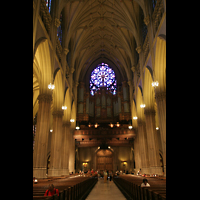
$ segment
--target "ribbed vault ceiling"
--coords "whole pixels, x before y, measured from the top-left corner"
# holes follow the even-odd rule
[[[140,29],[142,19],[141,18],[142,11],[141,6],[143,1],[121,0],[89,0],[87,1],[73,1],[63,4],[62,14],[65,22],[63,33],[65,33],[63,36],[64,46],[69,49],[68,58],[68,64],[70,68],[74,68],[76,73],[75,80],[83,80],[88,71],[89,68],[94,68],[96,67],[94,63],[109,62],[115,67],[125,80],[132,80],[132,74],[131,67],[137,65],[138,55],[135,49],[137,46],[141,45],[141,36]]]

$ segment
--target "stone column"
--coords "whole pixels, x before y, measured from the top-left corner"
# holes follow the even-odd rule
[[[138,120],[138,135],[139,145],[138,145],[140,149],[139,152],[140,152],[141,166],[141,170],[142,168],[141,172],[142,174],[146,173],[144,174],[150,174],[149,164],[148,151],[147,140],[146,129],[146,125],[144,121],[140,120]]]
[[[50,116],[50,108],[52,97],[52,95],[46,94],[41,94],[38,96],[39,104],[39,108],[37,118],[37,129],[35,139],[35,144],[33,156],[33,176],[37,178],[44,178],[46,177],[47,159],[48,138],[49,134]]]
[[[139,170],[140,170],[141,166],[141,162],[140,149],[138,135],[138,133],[136,133],[136,138],[134,140],[134,148],[135,162],[135,173],[136,175]]]
[[[54,111],[53,114],[53,129],[51,143],[51,156],[50,167],[48,175],[51,176],[60,176],[62,172],[62,166],[61,168],[62,162],[62,156],[63,152],[62,143],[63,138],[62,135],[62,121],[63,111],[61,110],[59,111]]]
[[[146,122],[147,139],[148,149],[149,158],[150,170],[150,174],[156,174],[163,175],[162,171],[162,167],[160,165],[159,147],[159,145],[158,136],[156,132],[155,115],[155,111],[151,109],[145,109],[144,114],[145,114]]]
[[[73,172],[75,175],[75,166],[74,168],[75,162],[75,138],[74,140],[73,135],[74,129],[71,128],[69,138],[70,138],[69,142],[70,140],[69,151],[69,173]]]
[[[70,122],[65,122],[63,125],[63,144],[62,142],[63,147],[62,166],[62,175],[69,175],[69,152],[70,148],[69,150],[70,142]]]
[[[161,141],[163,154],[164,171],[164,176],[166,176],[166,92],[156,92],[155,94],[157,106],[158,115],[159,121]]]

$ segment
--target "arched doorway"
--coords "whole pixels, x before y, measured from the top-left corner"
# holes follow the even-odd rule
[[[97,153],[96,159],[96,163],[97,169],[101,172],[99,173],[103,173],[104,170],[113,171],[113,155],[112,151],[107,149],[102,149],[104,150],[99,150]]]

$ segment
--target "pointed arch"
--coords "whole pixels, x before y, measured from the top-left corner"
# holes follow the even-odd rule
[[[137,113],[136,106],[135,98],[132,102],[132,124],[133,128],[137,128],[137,120],[133,119],[133,117],[137,117]]]
[[[51,63],[50,56],[49,45],[47,40],[43,38],[42,38],[37,41],[37,43],[33,61],[33,71],[34,73],[37,77],[39,81],[40,89],[39,88],[40,94],[47,93],[45,94],[50,94],[50,92],[48,88],[48,84],[51,83],[52,77]]]
[[[54,81],[55,89],[53,91],[53,110],[56,111],[61,110],[62,108],[64,98],[64,94],[62,74],[60,69],[58,70],[57,71],[55,75],[55,79]]]
[[[70,92],[68,87],[65,93],[64,101],[64,105],[68,107],[66,108],[68,109],[64,110],[63,122],[70,122],[71,116],[71,97]]]
[[[137,88],[136,99],[136,103],[137,115],[138,119],[143,120],[145,120],[144,115],[144,108],[141,108],[140,105],[144,103],[142,93],[141,88],[139,85]]]
[[[152,85],[153,79],[152,74],[148,67],[145,68],[144,81],[144,88],[143,92],[144,100],[144,104],[146,105],[146,109],[154,109],[154,104],[155,98],[154,87],[152,87]]]

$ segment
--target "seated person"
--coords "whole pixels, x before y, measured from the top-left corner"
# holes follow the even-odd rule
[[[147,179],[145,177],[143,180],[143,184],[142,182],[141,187],[150,187],[150,184],[149,184]]]
[[[48,191],[47,189],[44,195],[45,196],[54,196],[52,195],[57,194],[57,196],[59,196],[59,192],[58,189],[54,188],[54,185],[52,184],[50,184],[49,187]]]

